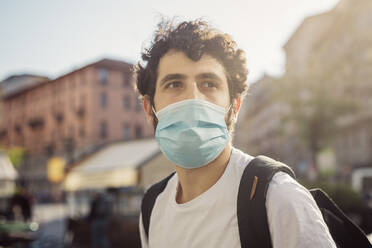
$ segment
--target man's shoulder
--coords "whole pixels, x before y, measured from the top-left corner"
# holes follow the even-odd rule
[[[310,238],[312,243],[311,247],[316,244],[317,247],[335,247],[327,226],[324,221],[321,213],[314,199],[308,190],[289,175],[283,172],[277,172],[274,176],[269,185],[266,198],[266,206],[269,226],[272,240],[275,245],[282,247],[309,247]],[[286,230],[284,233],[279,230]]]
[[[244,152],[237,148],[233,147],[232,150],[232,152],[230,158],[230,163],[237,167],[244,170],[244,168],[248,165],[250,161],[254,159],[254,157]]]
[[[154,194],[158,195],[159,194],[165,189],[168,184],[168,182],[176,177],[176,172],[172,172],[172,173],[163,178],[159,181],[155,183],[148,188],[145,193],[145,195]]]
[[[282,206],[285,207],[295,206],[298,204],[307,204],[311,203],[314,206],[315,202],[309,191],[297,181],[291,173],[291,171],[277,169],[272,169],[277,171],[272,177],[268,184],[266,196],[266,203],[270,205],[271,202],[278,207]],[[277,166],[281,166],[280,161]],[[270,158],[267,158],[270,164]],[[282,164],[283,167],[286,164]]]
[[[303,186],[288,174],[284,172],[277,172],[274,176],[270,182],[267,193],[266,202],[269,205],[276,205],[276,207],[286,209],[295,209],[300,206],[308,205],[313,207],[317,206],[310,192]]]

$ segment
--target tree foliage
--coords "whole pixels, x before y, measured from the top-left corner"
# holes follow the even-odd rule
[[[355,102],[344,94],[337,82],[333,81],[331,75],[325,71],[309,71],[306,75],[296,76],[288,76],[283,77],[278,85],[278,96],[282,102],[288,105],[289,110],[283,118],[283,123],[292,122],[296,133],[311,155],[312,163],[317,170],[317,165],[316,156],[321,150],[331,145],[334,136],[339,130],[337,123],[339,117],[355,110],[356,106]]]
[[[1,150],[5,152],[8,156],[12,164],[16,167],[20,166],[25,157],[26,153],[25,149],[21,147],[14,147],[6,150],[4,149],[0,149]]]

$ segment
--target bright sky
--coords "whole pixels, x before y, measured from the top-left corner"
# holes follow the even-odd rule
[[[326,11],[334,7],[340,0],[195,0],[180,1],[176,0],[145,0],[141,1],[97,0],[66,0],[62,1],[38,0],[0,0],[0,81],[9,75],[21,73],[33,73],[45,75],[54,78],[72,70],[103,58],[121,59],[134,63],[140,58],[140,53],[145,44],[151,40],[153,31],[163,15],[168,17],[179,16],[182,20],[202,17],[224,32],[229,33],[246,52],[250,72],[249,81],[255,81],[265,72],[272,75],[279,75],[283,72],[285,64],[285,56],[282,47],[305,17]]]

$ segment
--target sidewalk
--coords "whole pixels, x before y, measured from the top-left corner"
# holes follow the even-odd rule
[[[63,242],[66,225],[66,219],[67,215],[66,206],[63,204],[45,204],[41,205],[36,205],[34,209],[34,213],[33,220],[39,223],[38,240],[34,242],[32,247],[36,247],[40,248],[49,247],[58,248],[63,247]]]
[[[64,204],[38,204],[34,206],[33,217],[33,221],[35,221],[39,223],[40,224],[56,220],[65,219],[67,216],[67,206]]]

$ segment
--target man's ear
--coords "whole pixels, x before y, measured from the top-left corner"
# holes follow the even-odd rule
[[[142,102],[143,106],[146,116],[146,118],[148,122],[152,127],[153,124],[153,116],[154,116],[151,103],[150,97],[147,95],[145,95]]]

